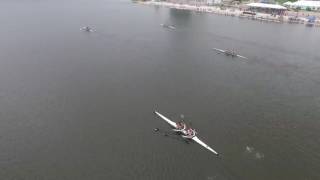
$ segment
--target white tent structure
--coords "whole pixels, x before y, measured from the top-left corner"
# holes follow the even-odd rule
[[[291,2],[289,1],[283,4],[284,5],[291,8],[300,8],[306,10],[309,8],[311,9],[309,10],[316,10],[314,11],[320,10],[320,1],[316,1],[304,0],[300,0],[302,1]]]
[[[246,5],[253,8],[271,9],[278,10],[286,10],[287,8],[283,6],[275,4],[258,3],[250,3]]]
[[[276,4],[259,3],[250,3],[245,5],[250,8],[248,10],[250,11],[264,13],[275,15],[280,15],[284,14],[284,13],[287,9],[286,7]]]

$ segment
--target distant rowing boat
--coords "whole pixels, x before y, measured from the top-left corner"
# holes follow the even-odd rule
[[[174,30],[176,29],[175,26],[171,25],[164,24],[160,24],[161,27],[162,25],[162,27]]]
[[[249,59],[248,58],[235,53],[235,51],[225,50],[220,49],[216,48],[213,48],[213,50],[223,53],[228,56],[237,57],[245,59]]]
[[[80,28],[81,31],[92,32],[94,32],[94,30],[88,26]]]

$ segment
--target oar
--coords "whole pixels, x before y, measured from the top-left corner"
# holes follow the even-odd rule
[[[156,132],[163,135],[163,136],[173,139],[184,142],[189,143],[189,141],[185,141],[185,140],[177,136],[176,132],[170,131],[164,131],[158,128],[154,128],[154,132]]]

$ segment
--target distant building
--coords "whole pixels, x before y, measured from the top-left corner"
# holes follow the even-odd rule
[[[301,1],[291,2],[289,1],[283,4],[285,6],[293,9],[297,9],[299,8],[305,10],[320,11],[320,1],[313,1],[299,0]]]

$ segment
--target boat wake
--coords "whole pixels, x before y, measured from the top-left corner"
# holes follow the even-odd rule
[[[265,157],[264,154],[256,150],[255,149],[254,147],[246,146],[245,151],[245,152],[249,154],[253,157],[258,160],[263,159]]]

